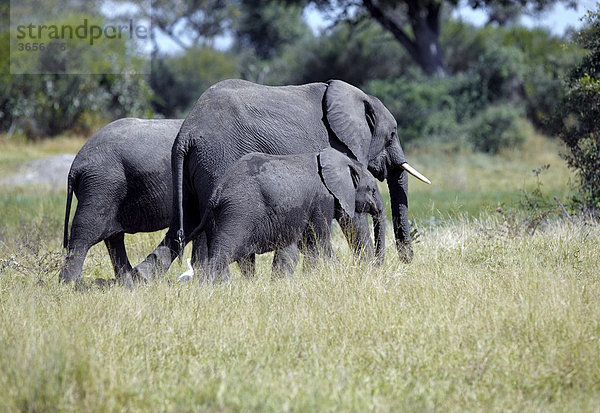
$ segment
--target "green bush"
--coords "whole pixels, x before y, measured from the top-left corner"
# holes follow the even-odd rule
[[[0,116],[0,126],[4,132],[13,129],[25,134],[28,138],[51,137],[66,131],[75,129],[85,133],[95,126],[87,122],[96,117],[107,119],[114,119],[128,116],[149,117],[153,114],[148,101],[151,92],[143,75],[117,75],[113,74],[95,75],[42,74],[38,75],[5,75],[0,78],[0,85],[7,85],[0,93],[0,104],[4,116]]]
[[[527,117],[536,127],[547,133],[546,123],[553,112],[557,102],[564,96],[564,90],[562,80],[571,68],[573,61],[578,61],[582,55],[582,50],[577,44],[572,44],[565,48],[568,38],[558,37],[543,29],[531,29],[523,27],[499,27],[489,26],[479,29],[459,21],[449,20],[444,25],[441,42],[446,54],[449,70],[453,73],[463,73],[468,75],[461,99],[457,101],[460,113],[467,117],[472,116],[490,103],[509,100],[515,105],[522,106]]]
[[[152,72],[150,76],[150,84],[154,93],[152,100],[152,105],[155,110],[166,117],[185,117],[191,107],[205,90],[213,84],[223,79],[239,77],[239,72],[236,66],[236,59],[230,54],[225,54],[209,47],[201,47],[188,50],[185,54],[153,59],[152,64]]]
[[[582,196],[581,202],[586,208],[600,209],[600,143],[600,10],[595,12],[589,12],[588,19],[588,26],[580,33],[579,41],[588,51],[581,63],[574,69],[568,79],[568,91],[559,106],[551,126],[565,143],[569,151],[564,156],[569,166],[576,171],[580,179],[580,192]]]
[[[522,106],[509,99],[510,88],[499,83],[495,89],[485,85],[490,79],[502,76],[491,68],[483,69],[483,63],[469,75],[457,75],[440,79],[412,78],[403,77],[392,81],[371,81],[366,88],[368,92],[379,97],[390,110],[398,122],[398,134],[401,142],[418,141],[453,143],[460,145],[468,144],[475,150],[491,153],[495,153],[504,148],[519,146],[526,138],[526,134],[520,129]]]
[[[369,93],[379,97],[394,116],[398,123],[398,136],[402,142],[424,139],[431,139],[446,140],[450,131],[456,129],[455,102],[451,92],[451,84],[454,79],[427,79],[417,75],[416,79],[402,77],[392,81],[375,80],[369,83],[365,89]]]
[[[305,37],[300,41],[285,47],[280,55],[270,61],[263,62],[260,68],[265,74],[263,81],[269,84],[298,84],[335,79],[341,79],[359,87],[374,79],[392,79],[406,74],[406,68],[414,66],[408,55],[395,39],[377,24],[370,21],[364,21],[356,25],[341,24],[317,37],[311,36]],[[257,74],[246,76],[251,80],[260,80]]]
[[[475,150],[495,154],[501,150],[520,146],[525,140],[527,136],[521,127],[521,118],[519,110],[507,104],[489,107],[473,119],[468,126],[469,134],[469,139]]]
[[[108,39],[88,47],[69,39],[67,50],[63,53],[49,48],[39,53],[27,53],[16,58],[10,55],[9,42],[10,34],[6,27],[0,29],[0,132],[21,132],[29,138],[50,137],[69,130],[86,133],[95,126],[94,122],[130,116],[148,117],[153,115],[149,102],[151,94],[145,75],[129,74],[133,72],[143,73],[145,61],[131,53],[126,42],[113,42]],[[52,23],[76,26],[87,15],[67,15],[59,18]],[[12,63],[25,74],[10,74]],[[93,24],[104,24],[103,19]],[[68,73],[98,73],[94,74],[72,74]]]

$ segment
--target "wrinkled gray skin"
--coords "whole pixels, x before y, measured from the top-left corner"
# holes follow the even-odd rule
[[[80,280],[83,263],[89,248],[99,242],[104,241],[110,255],[116,277],[127,285],[131,284],[131,266],[127,256],[124,241],[124,233],[151,232],[168,227],[172,218],[172,180],[170,164],[171,147],[184,120],[154,120],[127,118],[112,122],[97,132],[85,143],[76,156],[68,174],[67,201],[64,228],[64,247],[68,249],[64,265],[60,275],[60,281],[76,281]],[[68,226],[73,192],[77,196],[78,202],[69,237]]]
[[[229,264],[254,254],[274,251],[287,254],[283,260],[274,260],[273,274],[280,275],[293,273],[299,250],[305,254],[305,263],[309,265],[321,254],[331,258],[335,256],[330,243],[331,225],[334,216],[354,216],[355,212],[369,213],[374,217],[376,254],[379,264],[384,260],[385,240],[385,214],[383,202],[375,180],[366,167],[331,148],[327,148],[319,153],[281,156],[256,153],[247,154],[234,163],[219,182],[210,200],[206,211],[199,226],[188,238],[193,239],[200,233],[205,232],[207,237],[208,259],[205,268],[205,277],[213,282],[222,276],[229,278]]]
[[[332,147],[365,165],[378,180],[387,179],[390,194],[396,245],[401,259],[408,262],[413,257],[408,220],[408,189],[407,174],[400,166],[406,159],[396,134],[396,120],[379,100],[344,82],[336,80],[324,83],[276,87],[264,86],[241,80],[226,80],[213,85],[198,100],[181,127],[172,149],[172,165],[174,185],[174,214],[169,230],[161,244],[133,270],[143,278],[150,278],[155,274],[165,272],[176,257],[188,232],[190,216],[202,217],[207,207],[207,202],[220,177],[234,161],[251,152],[286,155],[316,152],[328,147]],[[355,250],[366,251],[367,256],[373,254],[366,214],[357,213],[349,223],[342,221],[342,229]],[[201,234],[195,241],[192,256],[194,262],[202,262],[207,256],[205,234]]]

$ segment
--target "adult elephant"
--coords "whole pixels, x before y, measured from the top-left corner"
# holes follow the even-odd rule
[[[165,119],[161,120],[126,118],[112,122],[95,133],[82,147],[72,163],[67,180],[67,199],[64,226],[64,247],[67,253],[59,279],[66,282],[79,280],[84,260],[90,247],[101,241],[105,242],[111,259],[116,277],[126,284],[131,284],[131,266],[127,256],[124,241],[124,233],[151,232],[168,227],[172,219],[172,179],[170,163],[171,148],[184,119]],[[79,200],[69,234],[70,210],[73,192]]]
[[[173,220],[163,241],[134,271],[141,277],[150,277],[167,270],[179,253],[184,234],[189,234],[196,227],[206,208],[211,194],[218,180],[232,163],[247,153],[256,152],[284,155],[319,151],[330,146],[367,166],[370,172],[379,180],[387,179],[390,194],[394,229],[397,249],[402,260],[408,262],[413,258],[408,217],[408,190],[407,171],[423,180],[429,181],[408,164],[397,136],[397,124],[390,112],[379,100],[340,80],[296,86],[264,86],[241,80],[233,79],[220,82],[212,86],[200,97],[182,125],[172,148],[173,200]],[[366,215],[357,214],[349,225],[341,225],[346,235],[356,249],[366,248],[372,256],[372,246]],[[205,241],[198,239],[193,250],[193,261],[206,259]]]

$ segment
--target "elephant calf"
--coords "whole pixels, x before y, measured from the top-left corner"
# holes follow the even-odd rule
[[[170,164],[171,147],[184,120],[161,120],[126,118],[112,122],[93,135],[84,145],[75,157],[69,172],[67,186],[67,199],[64,224],[64,247],[68,250],[60,277],[63,282],[79,281],[84,260],[89,248],[103,240],[110,255],[116,277],[127,285],[131,284],[131,266],[125,250],[124,233],[151,232],[168,227],[172,217],[172,178]],[[79,200],[69,234],[69,221],[73,192]]]
[[[318,153],[291,155],[270,155],[259,153],[247,154],[234,163],[220,181],[212,194],[206,211],[199,225],[187,239],[192,240],[204,230],[207,236],[208,260],[205,264],[206,276],[213,281],[224,275],[229,276],[228,264],[250,255],[276,250],[273,266],[274,273],[293,273],[299,250],[303,251],[309,261],[323,253],[327,256],[333,256],[330,239],[332,218],[342,216],[353,217],[355,212],[372,214],[374,220],[376,256],[379,264],[384,258],[385,216],[383,203],[375,180],[366,167],[330,147]]]

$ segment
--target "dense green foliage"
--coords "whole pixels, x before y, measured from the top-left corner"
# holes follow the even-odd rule
[[[152,60],[152,71],[149,78],[150,86],[153,92],[152,105],[157,114],[170,118],[184,117],[201,94],[210,86],[220,80],[227,78],[234,78],[239,76],[235,57],[230,54],[222,53],[208,47],[189,49],[185,54],[171,57],[160,57]]]
[[[541,128],[552,113],[555,105],[563,95],[562,77],[582,54],[578,47],[563,48],[563,41],[539,29],[488,27],[477,29],[459,22],[448,22],[442,41],[450,53],[447,60],[453,75],[442,78],[430,79],[414,71],[393,80],[372,80],[365,88],[380,98],[393,113],[399,123],[399,136],[402,141],[429,141],[433,140],[470,146],[474,149],[494,153],[504,148],[519,146],[524,141],[524,133],[520,128],[520,119],[526,116],[533,125]]]
[[[152,113],[149,99],[152,94],[145,75],[144,60],[132,52],[130,44],[126,40],[99,38],[92,46],[85,40],[65,37],[58,42],[50,37],[46,30],[40,38],[35,35],[35,45],[40,45],[40,49],[19,53],[16,42],[10,43],[11,33],[7,29],[9,25],[3,25],[0,34],[0,129],[4,132],[20,131],[30,138],[53,136],[69,130],[88,132],[107,120],[128,116],[149,117]],[[67,5],[78,11],[71,13],[71,9],[66,6],[69,13],[63,13],[55,0],[42,4],[27,2],[18,3],[23,9],[13,6],[10,10],[13,16],[21,17],[21,22],[35,21],[35,16],[30,14],[32,6],[44,19],[43,23],[48,26],[75,28],[82,24],[102,26],[109,23],[106,19],[89,17],[98,15],[94,10],[94,4],[81,3],[73,0]],[[29,48],[34,45],[28,37],[24,44]],[[12,39],[18,39],[17,32],[12,32]],[[4,9],[9,10],[8,5],[2,5]]]
[[[556,116],[552,124],[559,136],[565,143],[570,151],[565,156],[568,163],[579,174],[582,202],[587,207],[600,210],[600,81],[600,10],[588,14],[589,26],[581,32],[578,40],[587,52],[580,64],[573,70],[568,79],[568,91],[558,108]]]
[[[520,147],[527,136],[525,132],[520,127],[519,114],[518,110],[507,104],[499,106],[490,106],[472,121],[469,132],[469,137],[474,149],[485,152],[491,153],[495,153],[504,148],[511,148]]]
[[[488,21],[487,25],[495,22],[501,25],[517,20],[518,15],[546,10],[558,3],[563,3],[571,7],[576,7],[576,3],[570,0],[471,0],[464,2],[456,0],[435,1],[425,0],[311,0],[318,7],[332,14],[337,14],[337,20],[355,21],[368,18],[378,22],[406,51],[424,74],[429,77],[443,77],[447,75],[448,71],[446,46],[440,40],[441,27],[445,25],[444,16],[448,9],[467,6],[476,9],[482,9],[487,15]],[[292,3],[303,3],[307,0],[286,0]]]
[[[235,42],[234,49],[240,53],[251,49],[260,59],[268,59],[274,57],[285,46],[296,42],[310,33],[308,25],[302,18],[303,8],[299,5],[288,6],[281,2],[277,1],[249,0],[240,0],[240,15],[235,24]]]
[[[444,16],[441,26],[440,41],[448,75],[440,78],[427,78],[412,57],[394,36],[373,19],[363,17],[340,23],[318,33],[311,32],[302,14],[302,2],[240,0],[226,5],[218,0],[203,0],[180,9],[173,9],[170,1],[164,0],[154,4],[161,14],[154,23],[182,47],[167,52],[156,45],[148,75],[125,75],[118,72],[141,64],[125,43],[111,46],[125,47],[116,62],[102,57],[105,45],[100,44],[86,63],[101,72],[108,63],[111,75],[8,75],[8,53],[2,54],[0,82],[0,131],[21,131],[28,136],[52,136],[67,130],[87,131],[115,118],[126,116],[184,117],[196,100],[207,87],[222,79],[238,77],[265,84],[298,84],[335,78],[347,81],[380,97],[397,118],[400,127],[399,134],[402,141],[427,142],[433,139],[493,153],[522,143],[521,119],[525,117],[536,127],[545,131],[546,120],[564,94],[562,79],[582,53],[578,46],[563,47],[568,39],[554,36],[543,30],[518,27],[487,26],[481,29]],[[231,43],[226,50],[215,47],[214,37],[226,33],[230,36]],[[69,66],[69,56],[52,56],[54,64]],[[212,11],[210,17],[193,13],[196,6]],[[178,26],[193,34],[192,39],[178,36]],[[41,58],[31,63],[47,68],[53,66]],[[68,16],[58,16],[64,20],[74,19]]]

